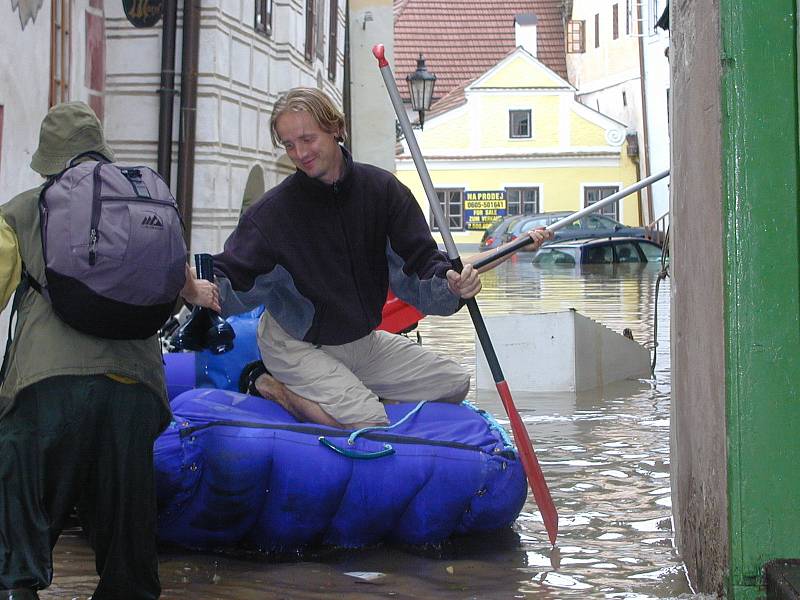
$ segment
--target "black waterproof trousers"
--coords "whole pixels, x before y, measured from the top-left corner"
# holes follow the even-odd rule
[[[55,376],[27,387],[17,396],[13,410],[0,420],[0,589],[27,588],[44,589],[53,581],[52,550],[70,514],[76,506],[96,556],[96,569],[100,578],[93,600],[157,599],[160,593],[156,544],[156,505],[152,446],[164,421],[164,407],[158,397],[145,385],[121,383],[99,374],[98,376]]]

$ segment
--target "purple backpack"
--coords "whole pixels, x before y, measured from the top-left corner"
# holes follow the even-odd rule
[[[143,339],[154,335],[170,316],[184,283],[187,254],[181,218],[168,186],[156,172],[145,166],[128,167],[101,161],[89,161],[72,166],[46,183],[39,198],[46,287],[27,276],[31,286],[49,300],[58,316],[75,329],[98,337],[114,339]]]

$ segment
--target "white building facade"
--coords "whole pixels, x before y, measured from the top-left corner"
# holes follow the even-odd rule
[[[669,168],[669,128],[666,109],[669,86],[669,69],[667,55],[668,35],[655,26],[666,5],[667,0],[574,0],[566,34],[567,64],[570,82],[576,87],[579,101],[628,125],[628,134],[635,137],[640,179]],[[641,193],[644,224],[651,223],[669,211],[668,182],[662,180]]]
[[[344,35],[344,3],[336,0],[295,0],[280,4],[267,0],[201,0],[200,18],[191,251],[218,252],[237,222],[244,201],[251,202],[294,170],[281,148],[272,146],[268,120],[278,94],[296,86],[320,87],[330,94],[341,107],[342,98]],[[109,144],[118,151],[119,161],[143,161],[154,166],[157,152],[159,96],[161,61],[161,28],[139,29],[130,26],[119,2],[107,13],[108,61],[106,96],[106,127]],[[179,97],[176,97],[173,130],[172,189],[176,191],[179,127]],[[176,69],[180,70],[180,28]]]
[[[217,253],[239,218],[242,205],[256,199],[295,169],[281,148],[272,146],[268,119],[278,94],[298,85],[322,88],[341,106],[344,77],[345,0],[199,0],[200,12],[195,150],[190,251]],[[113,2],[98,0],[15,0],[0,7],[0,204],[43,181],[28,165],[38,143],[39,126],[49,107],[61,101],[82,100],[92,106],[105,127],[107,139],[120,162],[157,166],[160,81],[161,77],[162,21],[148,27],[135,27],[125,12],[146,9],[148,0]],[[180,132],[180,91],[182,3],[178,5],[178,16],[171,180],[172,191],[177,195],[177,167]],[[5,338],[9,310],[0,316],[0,338]]]
[[[670,81],[670,70],[668,57],[669,33],[655,24],[667,8],[668,0],[648,0],[648,27],[642,38],[643,46],[645,96],[647,100],[647,115],[648,147],[650,165],[650,173],[656,173],[670,168],[669,105]],[[669,179],[663,179],[652,186],[653,193],[654,217],[657,219],[669,213]]]
[[[61,2],[44,2],[40,0],[21,0],[0,6],[0,112],[0,204],[10,200],[14,195],[40,183],[42,178],[30,169],[29,164],[38,142],[39,126],[51,103],[64,99],[89,101],[89,87],[83,83],[91,78],[87,73],[86,47],[88,30],[93,35],[99,23],[102,27],[102,8],[91,6],[87,0],[77,0],[64,7]],[[80,23],[81,27],[73,28],[59,26],[65,20]]]
[[[278,94],[297,85],[324,88],[341,106],[344,77],[344,0],[293,0],[276,4],[270,0],[201,0],[191,250],[217,252],[238,220],[244,197],[251,202],[293,170],[281,149],[273,147],[269,131],[269,116]],[[136,3],[95,0],[56,0],[37,9],[33,0],[30,8],[21,5],[16,13],[7,5],[0,10],[7,12],[0,24],[0,107],[0,202],[41,181],[28,165],[37,143],[39,125],[49,106],[61,100],[83,100],[90,104],[104,123],[109,144],[116,151],[118,160],[156,166],[161,72],[162,24],[136,28],[125,14]],[[172,189],[175,194],[180,122],[181,15],[179,10],[172,150]]]

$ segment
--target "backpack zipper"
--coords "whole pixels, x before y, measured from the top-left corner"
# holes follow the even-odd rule
[[[99,200],[102,202],[112,202],[116,201],[148,203],[162,205],[167,205],[175,207],[175,203],[167,200],[162,200],[150,198],[145,198],[137,196],[131,197],[107,196],[100,196]]]
[[[171,206],[180,214],[174,202],[155,199],[141,195],[131,179],[121,169],[120,171],[130,183],[135,196],[130,198],[110,197],[105,197],[100,195],[100,170],[104,163],[98,162],[93,171],[93,185],[92,208],[90,225],[88,249],[89,253],[89,265],[95,266],[97,258],[97,249],[99,238],[99,229],[98,229],[102,206],[102,202],[107,201],[120,201],[131,202],[131,201]]]
[[[98,162],[93,171],[93,183],[92,206],[89,237],[89,265],[93,266],[96,262],[98,237],[98,227],[100,216],[101,207],[100,196],[100,170],[103,163]]]

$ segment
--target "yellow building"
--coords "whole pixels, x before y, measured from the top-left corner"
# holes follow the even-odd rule
[[[519,46],[481,76],[443,97],[426,116],[424,132],[417,130],[417,137],[444,213],[457,243],[477,243],[490,222],[501,215],[557,211],[575,211],[636,182],[636,166],[627,153],[626,126],[576,101],[574,87]],[[411,189],[429,218],[433,232],[437,231],[423,188],[404,139],[401,154],[396,157],[396,176]],[[638,225],[642,222],[636,194],[605,208],[602,212],[628,225]]]

